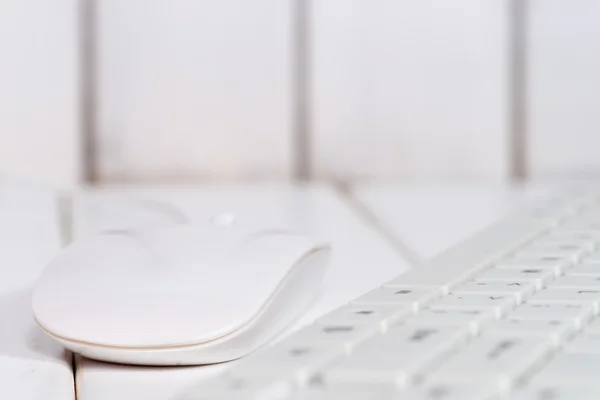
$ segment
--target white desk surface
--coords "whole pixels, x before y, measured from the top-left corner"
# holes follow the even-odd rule
[[[382,184],[356,185],[352,190],[353,197],[373,215],[381,229],[385,230],[411,252],[414,257],[424,261],[445,249],[471,236],[481,229],[493,223],[518,208],[552,193],[552,185],[538,185],[525,187],[507,186],[460,185],[414,186]]]
[[[32,286],[36,278],[61,246],[60,234],[57,228],[56,209],[53,196],[46,191],[13,186],[9,187],[0,184],[0,399],[39,400],[71,400],[74,395],[71,362],[71,355],[43,334],[34,323],[30,305]]]
[[[227,187],[205,186],[188,189],[180,188],[128,189],[118,188],[90,190],[74,198],[74,236],[81,237],[108,228],[122,227],[149,222],[169,223],[168,216],[149,203],[135,202],[141,199],[157,200],[174,205],[193,221],[201,221],[223,211],[232,212],[255,224],[282,225],[332,240],[335,252],[325,290],[319,301],[294,329],[405,271],[410,264],[379,229],[385,229],[423,258],[429,257],[495,220],[526,199],[545,191],[523,191],[509,188],[471,187],[446,187],[360,186],[354,188],[353,194],[377,219],[378,224],[356,210],[354,203],[327,186],[312,186],[298,187],[274,185]],[[14,199],[13,189],[0,183],[0,216],[11,216],[0,228],[0,238],[6,240],[14,228],[23,235],[10,237],[14,249],[9,252],[0,249],[0,261],[10,258],[11,264],[0,264],[0,398],[35,400],[73,400],[73,378],[69,366],[69,359],[61,349],[40,335],[28,309],[27,293],[40,270],[57,247],[57,237],[40,243],[36,219],[26,218],[35,208],[37,218],[55,218],[47,204],[37,204],[41,199],[52,200],[47,194],[22,192]],[[78,359],[76,370],[77,395],[79,400],[171,400],[201,380],[224,369],[227,365],[203,367],[169,368],[126,367]],[[27,273],[18,273],[14,261],[31,266]],[[34,245],[41,250],[32,253],[29,247]],[[22,303],[15,299],[25,293]],[[25,201],[28,196],[38,201]],[[24,218],[25,224],[19,225],[20,218]],[[56,233],[49,232],[46,239]]]

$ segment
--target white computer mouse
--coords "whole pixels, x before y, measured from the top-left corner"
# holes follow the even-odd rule
[[[222,362],[239,358],[268,342],[302,315],[319,293],[328,262],[330,246],[297,233],[236,227],[220,228],[208,224],[204,226],[183,225],[139,230],[113,231],[68,245],[46,268],[34,287],[32,303],[35,319],[44,331],[67,348],[86,357],[111,362],[144,365],[195,365]]]

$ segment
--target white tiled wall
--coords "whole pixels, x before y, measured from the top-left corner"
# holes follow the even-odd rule
[[[211,179],[285,178],[290,175],[292,156],[292,75],[294,58],[291,50],[293,13],[291,0],[210,0],[99,0],[98,5],[98,56],[99,112],[98,117],[99,153],[99,174],[101,178],[185,178],[193,176]]]
[[[300,142],[309,143],[309,168],[315,178],[400,180],[407,181],[503,180],[509,178],[510,165],[511,49],[511,7],[517,0],[280,0],[94,0],[97,9],[96,54],[96,171],[103,180],[200,177],[208,180],[289,179],[294,173]],[[82,2],[75,0],[5,0],[0,2],[0,174],[70,185],[82,176],[78,56],[78,12]],[[527,0],[526,82],[527,170],[533,178],[600,175],[600,161],[595,153],[600,141],[600,74],[600,0]],[[298,45],[298,5],[307,5],[305,54]],[[298,129],[295,106],[307,101],[307,130]],[[298,66],[305,65],[307,98],[298,98]]]
[[[318,176],[348,178],[371,178],[415,180],[505,179],[508,173],[507,158],[508,57],[507,34],[508,22],[507,1],[467,0],[444,1],[434,0],[405,1],[391,0],[323,0],[314,2],[312,18],[311,43],[313,50],[313,82],[312,91],[313,119],[314,167]]]
[[[530,159],[532,176],[541,178],[582,176],[586,178],[600,175],[600,159],[598,150],[600,146],[600,0],[530,0],[530,27],[528,79],[530,83],[529,92],[529,112]]]
[[[6,176],[28,180],[37,180],[49,185],[70,186],[80,178],[80,146],[78,110],[79,93],[78,60],[78,9],[76,0],[2,0],[0,4],[0,179]]]

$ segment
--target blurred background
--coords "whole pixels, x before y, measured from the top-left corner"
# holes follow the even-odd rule
[[[302,179],[339,181],[450,182],[497,182],[596,177],[600,169],[600,0],[77,0],[0,0],[0,176],[65,187],[87,182],[154,181],[286,181]]]

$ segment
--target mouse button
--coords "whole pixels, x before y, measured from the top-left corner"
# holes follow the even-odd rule
[[[154,265],[162,265],[166,272],[173,273],[179,270],[196,269],[200,266],[221,264],[223,260],[243,239],[248,233],[237,229],[227,230],[217,230],[210,226],[202,226],[182,225],[162,229],[142,230],[131,234],[132,244],[142,249],[154,258]]]
[[[73,243],[62,250],[46,267],[36,282],[33,292],[33,305],[38,321],[48,321],[48,325],[64,320],[66,314],[74,310],[84,309],[84,314],[98,307],[94,304],[101,304],[109,293],[113,297],[118,294],[120,286],[129,287],[137,282],[137,278],[142,274],[152,260],[146,252],[130,244],[130,238],[118,236],[98,236]]]
[[[53,280],[57,279],[67,284],[71,281],[82,277],[90,280],[109,275],[113,272],[117,273],[122,270],[122,265],[129,265],[133,266],[147,264],[148,260],[148,254],[144,249],[131,245],[131,238],[125,235],[113,235],[107,236],[103,235],[75,242],[64,248],[45,268],[40,278],[44,278]]]
[[[144,230],[137,233],[138,236],[157,248],[172,248],[201,247],[208,251],[213,250],[228,250],[253,232],[246,229],[233,228],[231,229],[216,229],[210,225],[180,225],[161,229]]]
[[[228,269],[235,273],[237,279],[241,282],[253,282],[255,292],[264,294],[263,301],[270,295],[289,272],[303,257],[322,246],[304,235],[278,232],[261,232],[250,236],[237,248],[231,260],[232,265]]]
[[[255,315],[261,304],[255,283],[263,279],[259,276],[239,281],[235,271],[228,271],[226,263],[233,253],[229,251],[214,264],[201,263],[199,258],[192,258],[189,264],[177,265],[167,258],[164,263],[137,243],[139,237],[131,238],[130,234],[98,237],[77,243],[65,250],[47,268],[38,281],[34,290],[32,304],[35,317],[42,327],[52,333],[68,339],[120,347],[185,345],[215,339],[240,328]]]
[[[191,276],[181,280],[152,278],[145,274],[138,282],[117,276],[107,276],[108,279],[72,279],[67,286],[61,278],[40,281],[33,294],[32,304],[35,317],[43,328],[54,334],[68,339],[104,345],[123,347],[150,347],[194,344],[223,336],[242,326],[255,310],[251,301],[239,302],[239,296],[225,290],[229,286],[207,280],[195,281]]]

